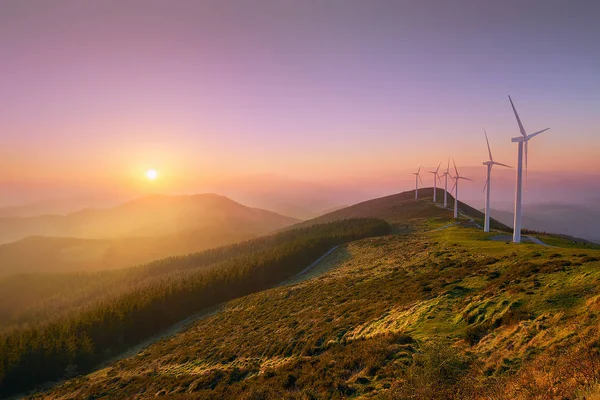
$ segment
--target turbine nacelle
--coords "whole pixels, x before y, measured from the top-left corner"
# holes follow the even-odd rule
[[[527,142],[533,138],[534,137],[550,129],[551,128],[547,128],[540,131],[524,136],[516,137],[511,139],[512,142]]]
[[[494,166],[492,165],[497,165],[509,168],[513,168],[514,167],[504,164],[494,161],[486,161],[481,164],[488,166],[489,165]]]
[[[494,162],[493,158],[486,130],[484,128],[484,133],[488,150],[489,157],[488,161],[483,162],[483,165],[489,166],[498,165],[510,168],[513,168],[509,166],[495,161]]]

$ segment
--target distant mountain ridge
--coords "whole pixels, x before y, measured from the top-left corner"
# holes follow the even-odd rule
[[[23,239],[29,236],[46,236],[94,239],[107,239],[137,237],[153,237],[169,235],[181,232],[203,229],[222,229],[226,227],[258,234],[282,228],[299,221],[269,211],[247,207],[226,197],[213,194],[199,194],[188,196],[149,195],[112,208],[96,209],[86,209],[62,216],[56,215],[22,218],[0,218],[0,244]]]
[[[245,206],[226,197],[213,194],[201,194],[190,196],[173,196],[153,195],[130,201],[114,208],[100,209],[87,209],[63,216],[44,216],[29,218],[0,218],[0,276],[25,272],[43,272],[104,270],[128,267],[166,257],[196,252],[245,240],[279,230],[298,222],[298,220],[268,211]]]

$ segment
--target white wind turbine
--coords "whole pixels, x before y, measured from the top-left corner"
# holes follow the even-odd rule
[[[428,172],[434,174],[433,181],[433,202],[435,203],[437,202],[437,198],[436,194],[437,190],[437,180],[440,179],[438,173],[441,163],[440,163],[435,171],[430,171]]]
[[[415,183],[416,187],[415,192],[415,199],[418,199],[418,197],[419,181],[423,182],[422,181],[420,175],[420,173],[421,165],[416,173],[412,173],[415,175]]]
[[[517,164],[516,187],[515,203],[514,222],[513,242],[520,243],[521,239],[522,190],[523,158],[523,144],[525,144],[525,169],[527,174],[528,155],[527,157],[528,149],[528,141],[534,137],[548,130],[549,128],[527,135],[525,130],[510,96],[509,99],[520,129],[521,136],[511,139],[512,142],[518,142],[518,160]]]
[[[454,219],[458,218],[458,184],[460,179],[462,179],[472,181],[472,179],[460,176],[457,169],[454,159],[452,159],[456,175],[454,178],[455,182],[453,189],[454,189]]]
[[[489,232],[490,228],[490,200],[491,172],[493,165],[497,165],[506,167],[511,168],[510,166],[494,161],[492,155],[486,131],[484,130],[489,156],[489,160],[482,163],[487,166],[487,178],[486,183],[484,187],[484,191],[486,192],[485,201],[485,211],[484,228],[484,232]]]
[[[447,188],[448,184],[448,177],[453,178],[450,176],[449,167],[449,163],[450,159],[448,159],[448,161],[447,168],[445,172],[443,172],[444,180],[444,208],[447,208],[447,198],[448,192]]]

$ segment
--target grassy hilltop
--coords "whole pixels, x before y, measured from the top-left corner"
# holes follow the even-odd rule
[[[555,248],[531,244],[516,244],[489,240],[498,233],[483,234],[468,217],[451,226],[451,212],[433,205],[423,188],[422,199],[415,203],[413,191],[365,203],[319,218],[320,222],[349,217],[379,217],[396,226],[394,235],[365,238],[342,245],[319,265],[320,275],[231,300],[217,312],[193,324],[188,330],[152,345],[134,357],[127,358],[97,372],[66,381],[47,392],[32,397],[45,399],[132,398],[212,399],[216,398],[267,399],[373,398],[402,399],[599,399],[600,361],[600,251],[596,246],[578,245],[558,237],[550,237]],[[461,206],[468,215],[473,211]]]

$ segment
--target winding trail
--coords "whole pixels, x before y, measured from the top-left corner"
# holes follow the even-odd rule
[[[340,247],[338,246],[334,246],[334,247],[320,257],[318,259],[303,270],[294,276],[285,280],[278,285],[276,286],[283,286],[291,282],[297,283],[296,282],[298,277],[302,276],[308,272],[316,266],[328,256],[337,249]]]
[[[546,247],[554,248],[558,247],[556,246],[549,245],[543,242],[539,239],[535,237],[526,235],[522,235],[522,239],[524,239],[524,241],[529,241],[532,243]],[[512,235],[498,235],[500,236],[495,236],[490,238],[491,240],[498,241],[502,241],[509,242],[513,239]]]
[[[446,229],[453,226],[459,225],[459,222],[455,222],[442,226],[442,227],[431,230],[431,232],[436,231],[438,231]]]

